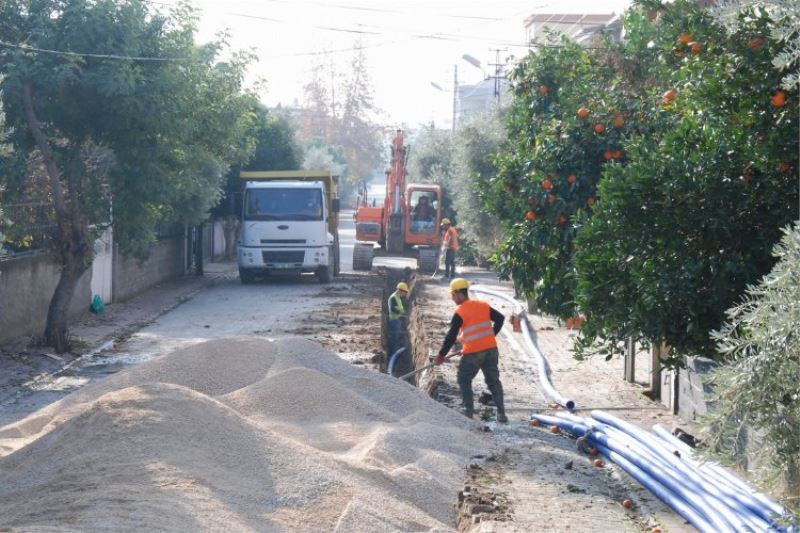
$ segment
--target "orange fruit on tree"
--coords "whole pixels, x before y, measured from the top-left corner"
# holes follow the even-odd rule
[[[545,85],[541,85],[538,89],[539,94],[543,95],[547,95],[549,93],[549,89],[548,86]]]
[[[552,204],[556,202],[557,198],[556,195],[552,194],[549,194],[548,193],[547,198],[548,203]]]
[[[585,107],[580,107],[577,112],[577,116],[580,118],[587,118],[590,113],[589,109]]]
[[[694,39],[691,34],[690,34],[686,32],[683,32],[677,36],[677,42],[678,42],[685,45],[690,43],[690,42],[694,41]]]
[[[622,116],[616,116],[613,120],[613,126],[618,129],[622,127],[624,124],[624,120]]]
[[[535,212],[530,210],[528,212],[527,210],[525,217],[527,221],[532,221],[536,220],[537,216]]]
[[[782,91],[776,91],[771,100],[772,105],[777,108],[784,106],[786,102],[786,94]]]
[[[785,161],[783,161],[778,164],[777,170],[781,173],[788,173],[790,172],[792,168],[790,164]]]
[[[589,197],[587,200],[587,205],[591,207],[592,206],[595,204],[595,200],[594,197]]]
[[[623,500],[622,504],[625,509],[630,509],[633,507],[633,503],[632,500],[628,499],[624,499],[626,500]]]
[[[696,42],[687,43],[691,50],[691,54],[696,56],[697,55],[702,51],[702,46],[700,43]]]
[[[600,123],[597,123],[594,127],[594,131],[599,134],[602,134],[605,130],[605,128],[604,124]]]
[[[616,150],[612,152],[613,159],[621,159],[623,155],[623,151],[619,150]]]
[[[572,174],[567,177],[567,180],[569,184],[573,184],[576,182],[577,178],[574,174]]]
[[[557,219],[557,225],[559,226],[563,226],[566,224],[567,220],[567,218],[566,217],[562,215]]]
[[[551,433],[556,434],[560,434],[561,431],[559,427],[554,425],[555,426],[551,426],[550,431]]]
[[[613,155],[612,151],[608,150],[606,150],[605,152],[604,150],[603,156],[605,160],[609,160],[613,159]]]
[[[669,102],[671,102],[675,100],[677,96],[677,91],[674,89],[670,89],[663,93],[662,97],[664,101]]]
[[[552,182],[548,179],[546,179],[541,182],[542,187],[546,190],[548,190],[552,189]]]

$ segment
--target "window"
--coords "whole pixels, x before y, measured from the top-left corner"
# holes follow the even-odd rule
[[[244,220],[263,221],[306,221],[323,220],[322,193],[320,189],[284,188],[253,188],[246,191],[244,206]]]

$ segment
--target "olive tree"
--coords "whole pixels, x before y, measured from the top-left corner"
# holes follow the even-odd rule
[[[800,224],[785,228],[783,238],[774,248],[774,254],[778,261],[773,269],[756,285],[748,287],[745,299],[727,312],[728,320],[721,329],[713,334],[724,363],[711,377],[715,392],[714,408],[706,421],[710,427],[705,448],[710,455],[734,461],[741,455],[740,444],[748,431],[759,435],[758,453],[754,454],[755,470],[762,481],[785,483],[796,507],[800,493],[800,397],[797,380],[800,375]]]

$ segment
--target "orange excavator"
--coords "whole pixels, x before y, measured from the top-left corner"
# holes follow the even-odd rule
[[[408,150],[404,143],[402,131],[398,129],[392,142],[390,167],[387,172],[386,193],[383,206],[372,207],[362,200],[356,212],[356,242],[353,255],[353,270],[371,270],[375,255],[416,257],[418,270],[431,273],[435,271],[439,261],[441,206],[441,187],[433,184],[406,184],[406,169]],[[376,250],[375,243],[380,246]]]

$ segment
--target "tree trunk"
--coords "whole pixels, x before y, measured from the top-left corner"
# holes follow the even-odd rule
[[[53,346],[57,353],[63,353],[69,349],[68,334],[68,326],[67,322],[69,307],[77,285],[84,272],[88,270],[88,266],[82,266],[83,260],[73,257],[71,265],[63,265],[59,281],[50,303],[44,335],[44,345]]]
[[[224,257],[227,262],[233,259],[239,234],[240,227],[241,225],[238,217],[232,216],[228,216],[223,219],[223,229],[225,241],[225,252]]]
[[[34,109],[32,85],[27,81],[23,85],[23,103],[26,119],[31,133],[41,154],[49,178],[56,216],[58,231],[55,237],[56,248],[60,258],[62,267],[59,281],[50,303],[44,335],[44,343],[54,347],[58,354],[69,350],[67,322],[67,314],[76,287],[82,275],[91,266],[92,248],[87,241],[88,228],[80,206],[80,196],[74,179],[68,179],[68,198],[64,193],[61,180],[62,174],[58,168],[49,142],[42,130]]]

